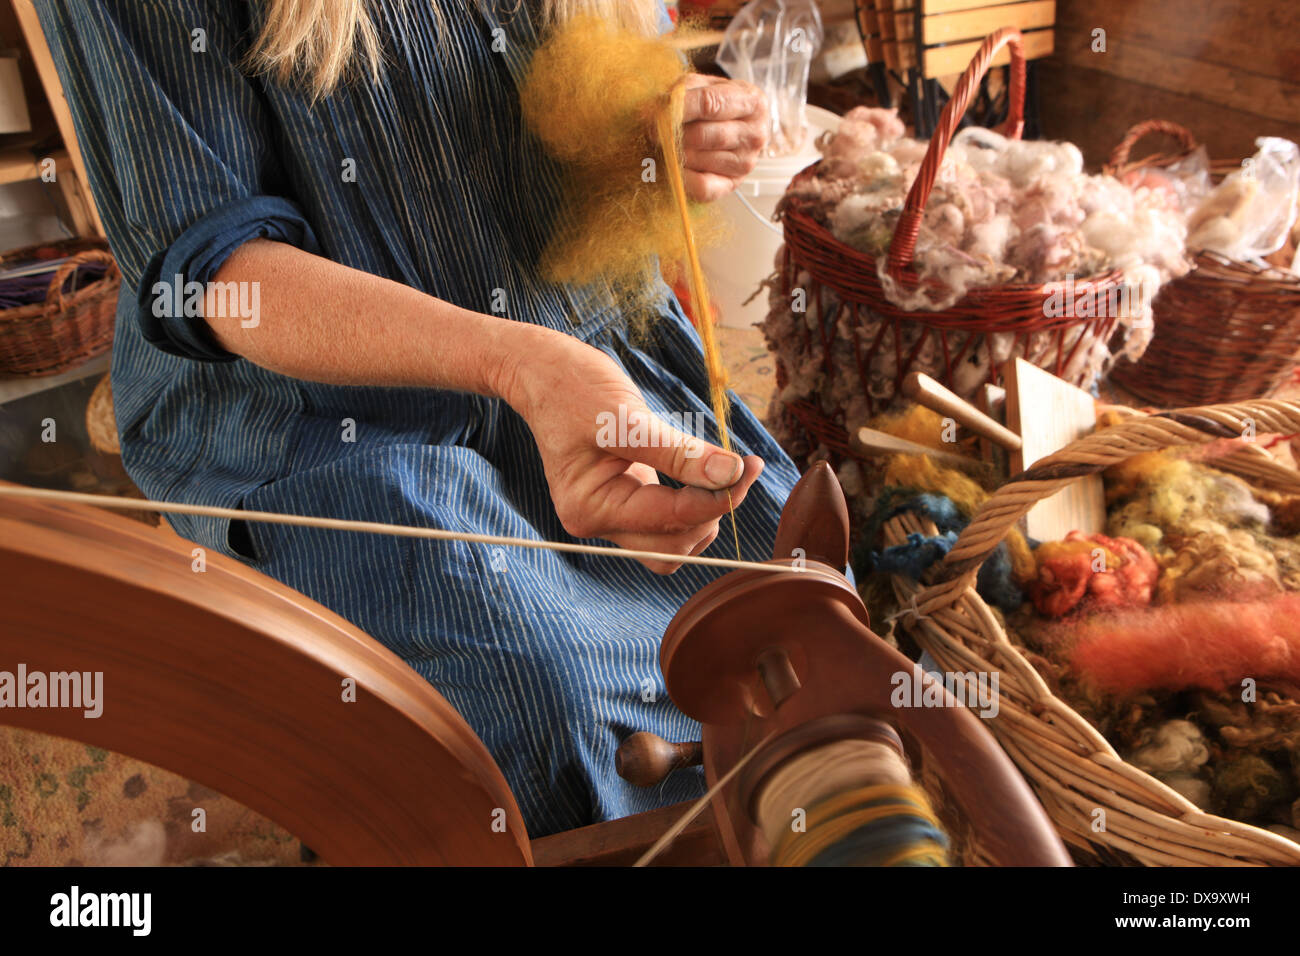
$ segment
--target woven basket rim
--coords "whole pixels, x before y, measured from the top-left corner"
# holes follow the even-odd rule
[[[1104,169],[1107,174],[1117,177],[1131,171],[1150,167],[1161,168],[1188,156],[1203,146],[1186,127],[1171,121],[1155,118],[1135,123],[1116,146]],[[1198,261],[1203,257],[1223,267],[1234,266],[1247,274],[1243,280],[1252,272],[1272,272],[1278,275],[1250,277],[1265,281],[1276,281],[1300,291],[1300,274],[1277,266],[1258,266],[1244,260],[1234,259],[1209,250],[1200,250],[1194,253],[1186,251]],[[1131,147],[1148,133],[1159,133],[1181,140],[1186,146],[1180,151],[1149,154],[1132,161],[1128,158]],[[1220,181],[1229,173],[1242,167],[1245,157],[1234,159],[1209,160],[1211,180]],[[1200,281],[1232,281],[1225,277],[1202,275]],[[1197,273],[1198,269],[1174,281],[1182,281]]]
[[[109,265],[104,275],[94,279],[70,293],[61,296],[62,309],[58,315],[51,315],[48,300],[0,310],[0,323],[18,323],[46,317],[57,320],[62,313],[81,305],[90,300],[111,293],[116,295],[121,285],[121,272],[113,265]],[[111,256],[107,248],[93,247],[79,250],[71,255],[92,251],[101,252]],[[47,247],[52,244],[41,244],[37,246],[30,246],[18,251]],[[0,263],[9,260],[10,253],[0,257]]]

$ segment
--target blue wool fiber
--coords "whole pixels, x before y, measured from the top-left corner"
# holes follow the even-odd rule
[[[938,536],[929,537],[916,533],[909,534],[907,543],[864,554],[868,571],[903,575],[918,581],[926,571],[949,553],[960,531],[970,522],[947,496],[930,493],[919,493],[896,505],[897,496],[893,494],[882,496],[887,510],[879,520],[879,524],[903,512],[911,511],[929,518],[941,532]],[[987,602],[1006,612],[1017,610],[1024,602],[1024,595],[1012,578],[1012,568],[1007,545],[1002,541],[984,563],[977,574],[976,590]]]

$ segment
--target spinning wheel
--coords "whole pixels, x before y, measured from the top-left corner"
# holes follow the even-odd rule
[[[788,574],[735,570],[705,587],[681,608],[666,630],[660,660],[671,697],[683,711],[703,723],[703,762],[710,785],[716,784],[758,740],[765,741],[738,777],[714,795],[714,817],[732,863],[764,863],[770,851],[760,831],[756,812],[757,794],[773,773],[792,757],[844,739],[883,740],[902,748],[890,725],[932,755],[949,792],[974,826],[982,850],[998,865],[1069,865],[1068,856],[1031,790],[979,719],[942,688],[942,707],[897,707],[891,703],[897,674],[922,687],[935,683],[923,670],[871,632],[862,599],[840,571],[848,559],[848,513],[843,494],[829,466],[819,462],[801,480],[786,503],[772,561],[790,566]]]
[[[533,850],[507,783],[482,743],[442,696],[387,649],[321,606],[235,561],[208,555],[203,573],[193,571],[189,544],[167,539],[137,523],[80,505],[0,498],[0,575],[7,585],[0,607],[0,662],[24,662],[30,672],[103,671],[103,716],[87,719],[79,709],[4,709],[1,721],[98,745],[165,767],[229,795],[288,829],[333,864],[532,864]],[[785,508],[771,564],[732,571],[704,588],[682,607],[665,634],[660,661],[674,702],[704,725],[702,745],[672,745],[638,734],[619,750],[620,772],[644,785],[701,758],[710,783],[717,834],[732,864],[765,864],[770,850],[754,813],[759,791],[792,759],[840,741],[880,742],[901,752],[925,748],[993,861],[1005,865],[1070,865],[1062,845],[1028,787],[978,719],[943,691],[944,707],[896,708],[890,704],[892,674],[930,685],[928,675],[870,631],[864,605],[840,570],[847,562],[848,516],[842,493],[828,466],[820,463],[800,481]],[[545,839],[552,862],[565,835]],[[585,829],[626,831],[628,820]],[[662,826],[665,810],[641,816]]]
[[[333,864],[530,864],[530,845],[513,795],[484,745],[446,700],[393,653],[319,604],[236,562],[209,553],[203,573],[192,571],[191,545],[169,540],[135,521],[81,506],[7,499],[0,503],[0,661],[5,669],[24,662],[29,672],[103,671],[103,716],[86,719],[81,709],[0,709],[0,721],[100,746],[161,766],[220,791],[279,824]],[[355,681],[355,702],[344,702],[345,680]]]

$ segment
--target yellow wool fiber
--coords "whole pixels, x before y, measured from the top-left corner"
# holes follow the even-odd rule
[[[912,404],[898,411],[882,414],[870,422],[871,428],[897,437],[938,450],[954,451],[953,443],[944,441],[944,418],[940,414],[920,405]]]
[[[1246,599],[1300,587],[1300,551],[1293,542],[1266,534],[1269,512],[1241,479],[1215,471],[1170,451],[1140,455],[1106,470],[1107,499],[1112,503],[1107,533],[1136,539],[1152,553],[1162,569],[1156,596],[1160,602],[1184,601],[1207,595],[1228,595]]]
[[[926,492],[941,494],[949,498],[964,515],[973,515],[988,496],[987,492],[974,480],[961,472],[935,464],[929,456],[915,455],[896,455],[890,457],[886,466],[884,481],[885,486],[913,488]]]
[[[1125,559],[1111,550],[1100,545],[1089,537],[1084,539],[1050,541],[1044,542],[1032,553],[1037,563],[1050,562],[1080,554],[1086,554],[1095,561],[1096,552],[1100,551],[1104,559],[1104,567],[1113,570],[1123,566]]]
[[[554,282],[585,285],[604,280],[628,305],[635,306],[662,259],[668,269],[688,257],[687,240],[665,166],[680,134],[680,110],[674,118],[676,129],[662,150],[656,130],[671,93],[688,69],[679,52],[662,38],[649,38],[622,31],[599,17],[577,17],[553,33],[533,56],[521,92],[522,112],[527,125],[564,169],[564,208],[540,264],[544,276]],[[689,213],[694,233],[716,232],[719,220],[706,204],[691,204]]]

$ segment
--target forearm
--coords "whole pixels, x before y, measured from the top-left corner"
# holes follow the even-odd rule
[[[214,277],[213,282],[257,283],[259,309],[256,324],[236,318],[207,317],[207,323],[223,348],[267,369],[292,377],[329,384],[432,387],[468,391],[492,397],[500,396],[504,378],[511,375],[520,355],[539,346],[548,330],[460,308],[394,281],[356,270],[282,243],[254,239],[234,252]]]

